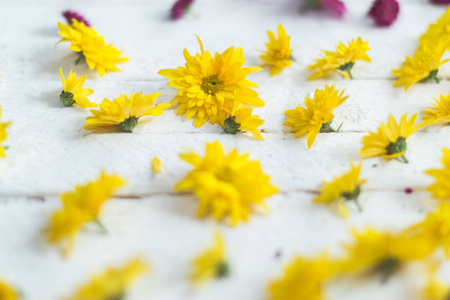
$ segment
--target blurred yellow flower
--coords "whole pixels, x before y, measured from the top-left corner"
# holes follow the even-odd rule
[[[194,259],[192,266],[192,270],[190,276],[190,280],[197,286],[204,284],[209,281],[222,278],[228,276],[230,272],[230,267],[226,259],[225,251],[225,247],[222,236],[219,232],[216,232],[215,237],[215,241],[214,245],[203,252]]]
[[[447,49],[449,49],[450,43],[450,8],[447,8],[444,14],[438,19],[436,23],[430,25],[427,30],[425,34],[420,37],[420,44],[425,45],[429,47],[433,47],[437,44],[441,43],[444,44]]]
[[[427,190],[431,192],[434,198],[440,200],[450,200],[450,149],[443,149],[443,159],[442,157],[443,169],[430,169],[425,171],[425,174],[429,175],[434,177],[435,182],[431,185],[427,187]]]
[[[339,210],[344,217],[348,217],[349,213],[343,201],[354,201],[359,207],[358,200],[361,190],[360,188],[367,180],[360,178],[361,163],[357,166],[351,163],[350,171],[344,174],[339,177],[336,177],[330,182],[323,181],[323,187],[319,196],[315,197],[313,201],[319,203],[323,203],[328,204],[335,201],[338,201]]]
[[[424,299],[429,300],[446,300],[450,299],[450,285],[446,284],[442,281],[436,277],[436,275],[432,274],[434,275],[430,275],[428,279],[425,287],[423,291],[423,293]]]
[[[186,119],[196,118],[194,122],[195,127],[200,127],[208,121],[212,124],[220,124],[223,128],[225,120],[232,110],[235,93],[239,93],[241,103],[246,105],[255,106],[264,106],[264,102],[259,98],[257,93],[252,89],[258,87],[254,82],[245,79],[250,74],[262,69],[258,67],[243,67],[245,60],[243,56],[243,49],[231,47],[221,54],[217,53],[212,57],[209,51],[204,51],[202,41],[197,36],[201,49],[201,54],[197,53],[194,58],[186,49],[183,51],[186,62],[185,67],[179,67],[176,69],[163,69],[157,73],[169,79],[168,85],[179,90],[176,97],[170,103],[180,103],[177,113],[179,115],[186,114]]]
[[[103,37],[99,36],[93,27],[87,27],[83,22],[79,22],[75,19],[72,19],[72,24],[68,25],[57,23],[60,31],[57,33],[63,37],[59,42],[63,42],[67,41],[71,43],[70,49],[76,52],[79,56],[77,62],[85,61],[91,70],[95,68],[100,76],[104,75],[106,71],[120,71],[116,64],[128,61],[128,58],[121,57],[121,52],[111,44],[109,45],[106,44]]]
[[[149,265],[139,257],[130,261],[123,267],[110,268],[101,274],[93,277],[90,282],[78,288],[77,292],[72,296],[67,298],[63,298],[63,300],[113,300],[125,299],[128,288],[137,278],[141,276],[149,270]]]
[[[185,178],[175,186],[175,190],[180,191],[193,191],[200,202],[196,217],[201,218],[210,213],[216,220],[220,220],[229,214],[231,218],[232,226],[236,226],[240,221],[247,221],[251,212],[252,207],[259,206],[268,210],[263,199],[274,194],[278,191],[277,188],[269,183],[270,177],[264,174],[259,161],[254,161],[248,160],[249,154],[239,155],[236,148],[225,156],[222,146],[218,141],[206,144],[206,155],[203,159],[195,153],[191,152],[179,155],[181,158],[194,166],[194,170],[190,171]]]
[[[422,112],[424,115],[421,119],[427,124],[439,124],[446,123],[450,122],[450,93],[447,97],[441,94],[438,100],[433,98],[436,102],[433,106]]]
[[[387,123],[382,123],[378,129],[378,132],[369,132],[369,135],[365,136],[362,141],[363,147],[359,154],[361,156],[365,158],[379,156],[389,159],[396,158],[401,161],[406,163],[409,161],[404,157],[407,147],[406,139],[421,128],[422,124],[414,125],[417,118],[417,114],[413,115],[408,121],[405,113],[401,118],[399,124],[390,113]]]
[[[152,159],[151,163],[151,167],[154,173],[157,174],[161,172],[163,166],[161,160],[156,156]]]
[[[347,272],[361,270],[366,271],[370,271],[375,275],[379,275],[383,282],[387,280],[407,263],[422,260],[426,258],[433,252],[434,248],[429,240],[420,235],[409,236],[402,233],[397,234],[393,234],[383,231],[378,231],[371,228],[367,228],[361,232],[354,231],[352,232],[354,240],[353,243],[343,245],[347,255],[342,259],[340,267],[342,271]]]
[[[433,46],[420,45],[419,47],[412,57],[407,57],[401,68],[393,70],[393,75],[397,77],[394,87],[405,86],[405,91],[413,84],[420,81],[434,80],[439,84],[439,80],[437,77],[438,69],[442,64],[446,63],[449,59],[442,60],[442,57],[446,50],[445,45],[441,43],[439,44],[433,44]]]
[[[22,299],[19,292],[14,288],[5,282],[4,282],[0,280],[0,299],[3,300],[18,300]]]
[[[338,264],[331,260],[325,253],[312,258],[297,257],[285,268],[284,273],[280,278],[269,283],[268,288],[270,294],[268,298],[270,300],[324,300],[323,288],[327,281],[335,275],[338,271]]]
[[[279,74],[285,67],[291,66],[292,62],[292,58],[291,54],[293,49],[290,46],[290,38],[287,34],[283,26],[280,23],[278,26],[278,40],[275,36],[273,32],[267,31],[269,39],[269,43],[266,43],[267,50],[260,57],[270,68],[270,75],[273,76]]]
[[[345,79],[353,79],[351,71],[356,61],[361,60],[368,62],[372,62],[367,53],[370,49],[367,42],[365,42],[359,37],[355,42],[354,38],[347,46],[341,42],[336,47],[336,51],[334,52],[322,50],[325,55],[316,59],[316,63],[307,67],[311,70],[319,69],[309,77],[308,80],[319,78],[333,71],[337,71],[341,73]]]
[[[74,191],[68,192],[61,195],[61,201],[66,209],[75,209],[80,210],[88,221],[97,219],[104,203],[110,199],[118,189],[126,184],[126,180],[117,175],[108,175],[103,171],[98,179],[81,186],[75,186]]]
[[[12,122],[1,123],[0,121],[0,157],[4,157],[6,156],[5,152],[5,148],[2,144],[7,138],[7,129],[11,124]],[[0,109],[0,118],[1,120],[2,111],[1,106]]]
[[[83,128],[89,130],[93,130],[100,127],[118,126],[119,129],[125,132],[132,132],[141,117],[150,116],[160,116],[166,108],[170,107],[170,104],[161,104],[153,106],[156,98],[157,98],[162,94],[156,93],[149,95],[143,95],[142,91],[139,93],[130,93],[129,96],[122,94],[117,98],[112,101],[105,98],[100,105],[99,110],[91,109],[92,116],[87,117]]]
[[[78,79],[76,73],[72,73],[72,69],[66,81],[61,68],[60,69],[60,74],[63,85],[63,90],[60,95],[60,100],[65,107],[69,107],[76,103],[78,105],[84,108],[93,107],[97,107],[98,105],[90,101],[87,97],[93,93],[93,89],[83,88],[83,85],[87,77],[86,75]]]
[[[343,97],[344,90],[341,91],[335,88],[335,84],[331,86],[325,85],[324,90],[316,89],[315,91],[313,100],[306,96],[305,101],[306,108],[298,106],[293,110],[286,110],[285,114],[288,119],[283,125],[290,127],[292,127],[285,132],[294,132],[294,137],[300,137],[307,133],[307,142],[308,148],[310,148],[319,132],[336,132],[331,126],[331,123],[334,117],[332,111],[346,100],[348,96]]]

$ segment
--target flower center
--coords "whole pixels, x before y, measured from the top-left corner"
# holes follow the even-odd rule
[[[406,151],[407,147],[406,139],[403,137],[399,137],[396,142],[390,143],[386,148],[387,154],[391,155],[394,154]]]
[[[239,128],[241,125],[241,124],[236,122],[235,120],[235,116],[229,116],[224,122],[224,130],[223,128],[224,133],[235,134],[241,131]]]
[[[118,124],[119,128],[123,131],[126,132],[131,133],[136,126],[138,122],[138,118],[134,117],[131,117]]]
[[[227,182],[232,182],[234,175],[234,174],[233,170],[229,167],[224,167],[216,176],[219,180]]]
[[[211,75],[204,78],[203,78],[201,87],[204,92],[210,95],[214,95],[219,92],[223,90],[223,81],[219,79],[216,75]]]

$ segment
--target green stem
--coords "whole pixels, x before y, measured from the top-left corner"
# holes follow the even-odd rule
[[[93,223],[94,223],[98,226],[101,231],[102,234],[107,234],[108,232],[107,228],[105,227],[101,221],[97,218],[96,217],[93,221]]]
[[[405,156],[403,155],[397,158],[400,162],[405,163],[409,163],[409,162]]]

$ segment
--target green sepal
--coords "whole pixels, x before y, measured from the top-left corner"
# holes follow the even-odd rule
[[[132,130],[137,126],[138,120],[139,119],[135,117],[131,117],[122,122],[118,125],[119,127],[122,131],[130,133],[134,131]]]
[[[353,78],[351,71],[355,63],[356,62],[351,62],[347,63],[343,65],[341,65],[338,69],[342,71],[347,73],[348,74],[350,79],[354,79]]]
[[[230,268],[229,264],[225,261],[222,261],[217,267],[217,272],[216,274],[217,278],[221,278],[228,277],[230,274]]]
[[[73,100],[73,93],[67,92],[66,92],[63,90],[60,95],[60,100],[62,104],[66,107],[71,107],[77,101]]]
[[[381,282],[383,283],[387,282],[394,273],[400,269],[401,265],[401,263],[397,258],[393,257],[386,257],[381,261],[373,267],[373,271],[381,276]]]
[[[421,82],[425,82],[430,80],[434,80],[437,84],[438,83],[441,81],[437,78],[438,72],[439,70],[437,69],[432,71],[431,71],[427,77],[421,80]]]
[[[326,123],[323,123],[321,129],[320,128],[320,133],[325,133],[336,132],[331,126],[332,120]]]
[[[241,125],[241,124],[236,122],[235,120],[235,116],[229,116],[224,122],[224,127],[223,132],[229,134],[235,134],[240,132],[241,130],[239,129]]]

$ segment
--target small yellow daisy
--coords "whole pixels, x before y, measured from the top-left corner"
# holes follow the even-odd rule
[[[195,127],[201,127],[208,121],[212,124],[219,124],[223,127],[228,114],[232,111],[235,94],[239,92],[241,104],[252,106],[264,106],[264,102],[259,98],[257,93],[252,89],[259,87],[254,83],[246,79],[247,75],[262,70],[258,67],[243,67],[245,60],[243,56],[243,49],[231,47],[221,54],[216,53],[213,58],[209,51],[204,51],[202,41],[197,37],[200,45],[201,52],[193,56],[185,49],[183,53],[186,60],[185,67],[179,67],[176,69],[163,69],[157,73],[169,79],[168,85],[179,90],[176,96],[171,103],[180,103],[177,112],[178,115],[186,114],[186,119],[196,118],[194,122]]]
[[[390,113],[387,123],[382,123],[378,129],[378,132],[369,132],[369,135],[365,136],[362,141],[363,147],[359,154],[361,156],[365,158],[380,156],[384,157],[386,159],[396,158],[401,161],[406,163],[409,161],[404,157],[407,147],[406,139],[411,135],[420,129],[423,125],[421,124],[415,125],[417,114],[413,115],[408,121],[405,113],[401,118],[399,124]]]
[[[66,81],[61,68],[60,69],[60,74],[63,85],[63,90],[60,95],[60,100],[65,107],[69,107],[76,103],[79,106],[84,108],[93,107],[97,107],[98,105],[90,101],[87,97],[93,93],[93,89],[83,88],[83,85],[87,77],[86,75],[81,77],[78,80],[76,73],[72,73],[72,69]]]
[[[57,33],[63,37],[59,42],[63,42],[67,41],[71,43],[70,49],[76,52],[79,56],[77,62],[85,61],[91,70],[95,68],[100,76],[104,75],[106,71],[120,71],[116,64],[128,61],[128,58],[121,57],[121,52],[111,44],[109,45],[106,44],[103,37],[99,36],[93,27],[87,27],[83,22],[79,22],[75,19],[72,19],[72,24],[69,25],[58,23],[59,30],[61,30]]]
[[[430,169],[425,171],[425,174],[429,175],[434,177],[435,183],[427,187],[427,190],[431,192],[434,198],[440,200],[450,200],[450,149],[443,149],[443,159],[442,157],[443,169]]]
[[[72,297],[63,298],[63,300],[102,300],[125,299],[128,287],[138,278],[149,270],[149,265],[139,257],[128,262],[125,266],[121,267],[110,268],[101,274],[94,276],[91,281],[78,288],[77,292]]]
[[[427,124],[439,124],[446,123],[450,122],[450,93],[447,97],[441,94],[439,100],[432,98],[437,102],[431,107],[427,108],[427,110],[421,112],[425,115],[421,119]]]
[[[260,57],[270,68],[270,77],[278,74],[285,68],[291,65],[293,60],[291,54],[293,49],[290,46],[290,38],[287,34],[283,26],[280,23],[278,26],[278,40],[275,36],[273,32],[267,31],[269,39],[269,43],[266,43],[267,50]]]
[[[368,62],[372,62],[367,53],[370,49],[367,42],[365,42],[359,37],[355,42],[354,38],[347,46],[341,43],[336,47],[336,51],[334,52],[322,50],[325,55],[317,59],[315,64],[307,66],[309,70],[319,69],[309,77],[308,80],[319,78],[333,71],[337,71],[341,73],[345,79],[353,79],[351,71],[356,61],[361,60]]]
[[[222,220],[226,215],[230,214],[232,226],[236,226],[241,221],[248,221],[249,216],[254,206],[259,206],[267,210],[264,199],[278,192],[277,188],[269,183],[270,177],[264,174],[259,161],[248,160],[249,154],[239,155],[236,149],[225,155],[221,144],[217,141],[206,145],[206,156],[202,158],[198,155],[192,152],[179,155],[182,159],[194,166],[194,170],[190,171],[185,178],[175,186],[175,190],[180,191],[190,191],[194,192],[200,202],[197,213],[199,219],[211,213],[215,220]]]
[[[319,131],[320,132],[336,132],[331,126],[331,123],[334,117],[332,111],[346,100],[348,96],[343,97],[344,91],[336,90],[335,85],[329,86],[327,84],[323,90],[317,89],[315,91],[313,100],[306,96],[305,101],[306,108],[298,106],[293,110],[289,110],[285,111],[285,114],[288,119],[283,125],[290,127],[292,127],[285,132],[294,132],[294,137],[300,137],[307,133],[307,145],[310,149]]]
[[[0,157],[4,157],[6,156],[5,152],[5,148],[2,144],[7,138],[7,129],[11,124],[12,122],[1,123],[0,121]],[[0,118],[1,120],[2,111],[0,106]]]
[[[438,84],[440,79],[437,78],[438,68],[443,64],[450,60],[448,59],[442,60],[442,57],[446,50],[446,46],[442,43],[437,44],[433,44],[433,46],[421,45],[418,50],[414,53],[413,57],[407,57],[401,68],[392,71],[394,76],[398,77],[393,87],[405,86],[405,91],[413,84],[422,81],[434,80]]]
[[[161,104],[154,106],[155,99],[161,95],[160,93],[156,93],[149,95],[143,95],[142,90],[140,93],[130,94],[129,96],[122,94],[117,98],[112,101],[105,98],[100,105],[99,110],[91,110],[92,116],[87,117],[83,128],[89,130],[93,130],[99,127],[104,127],[117,126],[121,131],[131,133],[138,123],[139,119],[146,116],[160,116],[163,112],[163,110],[171,106],[171,104]]]
[[[345,200],[349,201],[353,201],[360,207],[358,203],[358,198],[360,194],[361,190],[361,185],[368,181],[360,178],[361,163],[357,166],[351,163],[350,171],[344,174],[339,177],[335,177],[331,182],[323,182],[323,188],[321,191],[319,196],[315,197],[313,201],[319,203],[323,203],[327,204],[338,200],[338,206],[341,213],[344,217],[348,217],[349,213],[344,203]]]
[[[221,235],[218,231],[215,236],[215,241],[214,245],[199,255],[195,258],[192,265],[192,269],[191,273],[189,277],[192,282],[197,286],[204,284],[209,281],[222,278],[228,276],[230,272],[230,267],[226,259],[225,250],[225,246]]]
[[[420,44],[425,45],[429,47],[434,47],[436,44],[443,43],[448,50],[450,46],[450,8],[447,8],[443,15],[438,19],[436,23],[430,25],[427,30],[425,34],[420,37]]]

